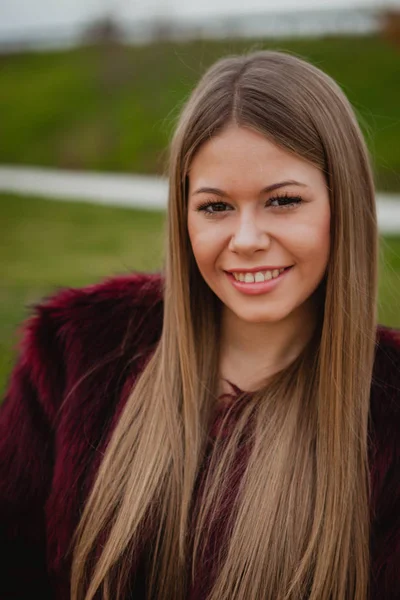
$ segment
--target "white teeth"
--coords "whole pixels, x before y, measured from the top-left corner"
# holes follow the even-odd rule
[[[268,281],[279,276],[285,269],[281,268],[282,269],[275,269],[271,271],[269,270],[264,272],[248,273],[244,272],[240,273],[233,273],[236,280],[247,283],[259,282]]]

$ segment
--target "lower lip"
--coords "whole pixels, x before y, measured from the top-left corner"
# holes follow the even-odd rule
[[[277,277],[273,279],[266,281],[260,282],[248,283],[237,281],[231,273],[225,272],[229,280],[236,289],[241,292],[250,295],[257,295],[269,292],[276,288],[279,284],[292,269],[292,267],[290,267],[284,271]]]

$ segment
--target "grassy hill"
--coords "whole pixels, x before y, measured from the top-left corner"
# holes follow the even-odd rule
[[[222,55],[266,48],[284,50],[306,58],[333,76],[343,88],[356,110],[375,161],[377,187],[381,190],[400,191],[400,103],[399,50],[377,36],[361,37],[330,37],[323,39],[234,41],[177,43],[160,43],[144,47],[109,46],[80,48],[69,51],[0,56],[0,163],[25,164],[70,168],[151,173],[161,173],[164,167],[166,147],[181,105],[200,76],[209,65]]]

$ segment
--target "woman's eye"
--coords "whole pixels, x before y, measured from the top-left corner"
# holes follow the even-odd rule
[[[207,201],[207,202],[199,206],[197,210],[205,213],[209,215],[216,214],[214,213],[221,212],[225,212],[226,207],[228,206],[226,203],[222,202]]]
[[[295,196],[284,195],[280,196],[277,196],[269,200],[269,205],[273,207],[286,209],[285,208],[291,209],[289,208],[294,208],[302,202],[302,198],[299,196]]]
[[[302,198],[299,196],[290,196],[286,194],[284,195],[279,195],[269,199],[266,203],[266,208],[270,207],[285,210],[285,209],[289,210],[295,208],[302,202]],[[197,211],[202,212],[207,216],[213,216],[218,213],[222,214],[230,210],[230,206],[226,203],[221,201],[215,201],[209,200],[202,204],[197,209]]]

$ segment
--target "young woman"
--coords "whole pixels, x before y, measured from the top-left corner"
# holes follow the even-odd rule
[[[367,150],[351,106],[335,81],[306,61],[285,53],[266,51],[220,60],[204,75],[182,112],[171,146],[168,221],[165,266],[162,273],[122,275],[83,289],[67,289],[42,302],[25,325],[25,334],[0,415],[0,514],[3,546],[0,584],[3,598],[183,600],[386,600],[400,598],[400,331],[377,325],[377,229],[373,179]]]

